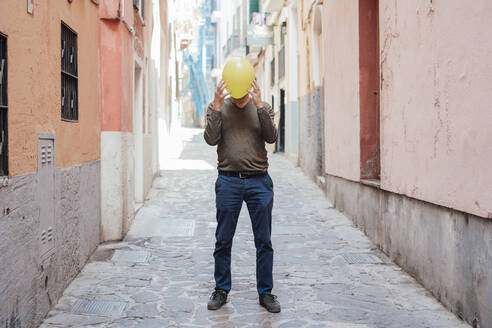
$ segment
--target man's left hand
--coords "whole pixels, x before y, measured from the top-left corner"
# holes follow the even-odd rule
[[[248,92],[252,99],[254,104],[257,108],[258,109],[264,108],[261,96],[261,92],[257,82],[256,79],[252,82],[252,90],[248,90]]]

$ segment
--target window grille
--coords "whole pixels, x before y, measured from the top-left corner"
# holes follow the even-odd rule
[[[73,121],[78,121],[78,61],[77,56],[78,52],[77,45],[77,34],[62,22],[61,27],[61,114],[62,120]]]
[[[8,136],[7,111],[8,107],[7,90],[7,39],[4,35],[0,34],[0,176],[8,176],[8,150],[7,146]]]

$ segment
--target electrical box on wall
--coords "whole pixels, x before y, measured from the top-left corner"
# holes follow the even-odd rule
[[[38,193],[40,210],[39,212],[40,216],[39,220],[40,222],[39,239],[40,253],[41,259],[49,256],[54,249],[55,245],[55,147],[55,140],[53,135],[38,135]]]

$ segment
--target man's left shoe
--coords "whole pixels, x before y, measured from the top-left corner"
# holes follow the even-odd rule
[[[259,298],[259,302],[261,306],[265,307],[268,311],[273,313],[277,313],[281,311],[281,307],[279,302],[277,300],[277,296],[269,294],[265,295],[260,295]]]

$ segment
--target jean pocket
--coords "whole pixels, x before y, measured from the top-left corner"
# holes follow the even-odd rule
[[[216,180],[215,185],[215,192],[218,193],[219,191],[220,184],[221,180],[221,176],[219,175]]]
[[[273,181],[268,173],[266,175],[265,173],[264,181],[267,186],[272,189],[273,189]]]

